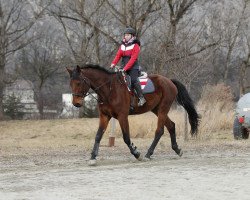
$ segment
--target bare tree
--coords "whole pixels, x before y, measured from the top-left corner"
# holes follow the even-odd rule
[[[205,20],[206,18],[206,12],[199,14],[194,7],[196,4],[196,7],[203,6],[209,7],[209,3],[205,3],[198,1],[176,1],[166,0],[168,7],[167,7],[161,11],[161,17],[159,21],[159,26],[155,28],[156,30],[153,35],[153,39],[155,40],[154,34],[155,36],[156,34],[157,40],[151,42],[156,44],[154,47],[153,55],[154,59],[152,64],[156,73],[167,73],[167,76],[177,76],[181,78],[181,80],[187,78],[186,74],[199,75],[191,72],[196,70],[191,70],[190,67],[196,67],[190,63],[191,60],[195,61],[195,56],[203,55],[203,52],[207,52],[208,48],[209,49],[215,48],[219,43],[219,39],[215,40],[211,40],[210,38],[204,39],[204,33],[206,30]],[[182,69],[186,69],[189,68],[190,73],[183,73]],[[185,66],[189,63],[189,66]],[[198,68],[201,68],[200,64]]]
[[[179,1],[175,0],[167,0],[168,5],[170,13],[170,18],[169,16],[171,27],[170,25],[169,33],[169,37],[171,41],[171,43],[175,44],[176,40],[176,36],[177,26],[180,21],[192,7],[192,5],[198,0],[183,0]]]
[[[249,79],[250,69],[250,47],[249,45],[249,50],[248,50],[249,52],[245,60],[244,59],[240,67],[239,86],[240,88],[240,95],[244,95],[245,93],[250,92],[250,83]]]
[[[129,26],[135,28],[137,31],[137,37],[141,37],[148,27],[154,23],[154,19],[150,22],[146,21],[151,17],[149,16],[153,14],[161,9],[161,6],[160,1],[156,0],[137,1],[131,0],[123,0],[119,7],[115,2],[111,3],[109,0],[105,0],[105,4],[115,18],[119,22],[122,27],[127,27]]]
[[[35,23],[37,19],[41,17],[44,11],[44,8],[38,12],[34,11],[28,0],[17,0],[3,1],[1,0],[0,3],[0,120],[3,119],[3,93],[5,86],[8,81],[6,79],[6,67],[8,63],[8,59],[17,51],[23,48],[27,45],[34,40],[34,36],[28,34],[29,31]]]
[[[121,32],[120,30],[127,26],[133,26],[136,30],[139,38],[154,21],[150,22],[148,20],[149,16],[157,11],[161,8],[157,0],[147,1],[142,2],[138,1],[125,0],[120,3],[114,1],[102,0],[96,1],[93,5],[92,1],[90,7],[90,1],[84,0],[74,0],[74,3],[65,1],[64,3],[64,7],[62,6],[56,11],[51,11],[54,15],[63,26],[70,48],[76,60],[78,59],[82,61],[91,60],[95,57],[94,61],[100,62],[101,60],[106,63],[101,57],[109,57],[110,53],[113,53],[114,48],[107,51],[106,56],[101,53],[100,49],[106,49],[107,44],[102,42],[107,42],[110,44],[115,44],[115,50],[120,43]],[[84,52],[82,52],[76,48],[74,48],[73,42],[68,33],[74,31],[75,35],[78,30],[76,30],[76,25],[71,24],[77,24],[81,26],[80,29],[86,31],[78,37],[78,44],[82,44]],[[114,34],[118,29],[118,34]],[[81,59],[76,55],[80,55]],[[135,9],[139,7],[141,9]],[[111,12],[106,12],[108,10]],[[92,50],[94,50],[94,55]]]
[[[91,61],[100,62],[100,45],[99,41],[100,31],[99,27],[97,23],[92,21],[92,19],[97,13],[104,2],[100,0],[90,4],[90,2],[83,0],[75,0],[73,1],[65,1],[60,4],[62,5],[57,6],[57,9],[51,9],[50,11],[53,15],[56,18],[63,28],[64,34],[67,40],[67,43],[76,63],[86,63],[87,61]],[[106,34],[105,32],[102,33]]]
[[[44,118],[45,94],[51,95],[47,92],[46,94],[46,86],[49,87],[48,81],[52,78],[56,78],[59,73],[62,73],[61,68],[63,60],[63,54],[64,53],[60,52],[61,47],[59,41],[61,41],[61,38],[55,38],[57,35],[55,31],[48,31],[50,34],[46,35],[38,40],[29,45],[24,49],[22,50],[21,59],[21,64],[17,70],[19,75],[21,75],[23,79],[30,80],[34,85],[34,90],[37,101],[40,118],[42,119]]]
[[[226,82],[228,78],[230,63],[231,65],[232,53],[236,45],[237,40],[239,36],[239,34],[241,27],[242,23],[245,13],[247,2],[244,0],[243,1],[243,7],[240,13],[238,21],[235,26],[236,26],[235,29],[230,29],[232,30],[227,32],[229,33],[227,43],[228,41],[228,48],[226,56],[226,61],[224,69],[224,74],[223,78],[224,82]]]
[[[249,11],[250,9],[250,0],[245,0],[245,4],[246,8],[245,16],[243,22],[242,21],[243,27],[241,33],[241,40],[245,42],[243,43],[246,44],[241,46],[244,48],[245,59],[244,57],[241,63],[240,68],[239,81],[240,95],[244,95],[245,93],[250,92],[250,81],[249,77],[250,73],[250,38],[249,34],[250,30],[248,26],[250,19]],[[246,14],[247,13],[249,14]]]

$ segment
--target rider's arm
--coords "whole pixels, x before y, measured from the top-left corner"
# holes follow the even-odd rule
[[[124,70],[126,71],[132,68],[139,55],[140,51],[140,46],[137,44],[136,43],[133,49],[131,57],[128,63],[125,65]]]
[[[122,56],[122,52],[121,47],[120,47],[113,61],[112,60],[112,64],[116,65],[119,61]]]

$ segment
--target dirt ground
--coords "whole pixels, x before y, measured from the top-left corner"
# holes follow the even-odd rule
[[[169,137],[167,136],[163,137],[156,149],[151,161],[136,161],[130,154],[127,148],[121,138],[116,139],[116,146],[112,148],[106,146],[107,142],[107,138],[103,139],[98,160],[98,166],[92,167],[87,165],[93,141],[92,139],[86,140],[82,143],[67,143],[63,146],[44,145],[48,140],[38,146],[38,138],[28,139],[23,146],[22,141],[17,139],[16,143],[6,136],[1,138],[0,175],[0,200],[63,200],[106,200],[133,199],[152,200],[157,199],[194,200],[198,199],[207,200],[215,199],[222,200],[233,200],[237,199],[246,200],[250,199],[250,144],[249,140],[244,141],[224,140],[220,140],[199,141],[193,140],[185,142],[180,138],[178,139],[180,147],[184,150],[183,157],[179,158],[171,149]],[[153,138],[148,139],[132,139],[142,153],[145,154],[148,147]],[[12,147],[8,146],[13,143]]]
[[[108,141],[108,133],[103,136],[96,167],[90,167],[87,163],[91,152],[98,123],[98,119],[62,119],[56,120],[12,121],[0,122],[0,200],[104,200],[125,200],[129,199],[156,200],[160,199],[191,200],[217,200],[250,200],[250,140],[235,141],[230,130],[226,130],[218,132],[200,133],[200,137],[184,142],[183,137],[178,131],[177,142],[184,152],[180,159],[171,148],[169,135],[164,133],[150,161],[137,161],[132,156],[123,141],[118,131],[114,148],[107,147]],[[151,124],[146,128],[135,129],[142,125],[142,121],[152,122],[151,115],[146,119],[141,120],[133,117],[131,129],[134,133],[138,131],[132,138],[132,142],[137,146],[139,151],[144,155],[152,141],[153,130]],[[142,130],[146,133],[143,138],[139,137]]]

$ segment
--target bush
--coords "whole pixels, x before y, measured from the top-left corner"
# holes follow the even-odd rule
[[[208,134],[215,133],[221,131],[227,130],[231,130],[234,116],[234,110],[235,104],[233,100],[233,95],[230,87],[225,85],[226,84],[218,84],[213,86],[209,85],[208,85],[203,88],[202,94],[197,106],[199,114],[201,114],[202,118],[201,120],[200,131],[203,134]]]
[[[211,85],[207,85],[203,88],[201,96],[201,98],[199,101],[198,106],[200,109],[207,110],[215,109],[221,111],[230,111],[234,108],[234,104],[233,99],[234,99],[230,86],[226,86],[225,84],[218,84],[213,86]]]
[[[21,104],[20,100],[21,99],[17,97],[13,94],[8,96],[7,96],[3,104],[4,112],[4,114],[12,119],[22,119],[24,115],[24,112],[23,114],[22,109],[25,107]]]
[[[92,95],[94,96],[88,96],[84,98],[84,104],[82,108],[80,110],[79,116],[80,118],[84,117],[89,118],[94,118],[98,117],[99,113],[98,112],[97,103],[97,99],[96,101],[97,95],[95,94]]]

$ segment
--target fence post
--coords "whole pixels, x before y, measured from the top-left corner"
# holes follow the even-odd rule
[[[111,120],[111,127],[109,135],[109,142],[108,146],[111,147],[115,146],[115,133],[116,125],[116,121],[113,117]]]

